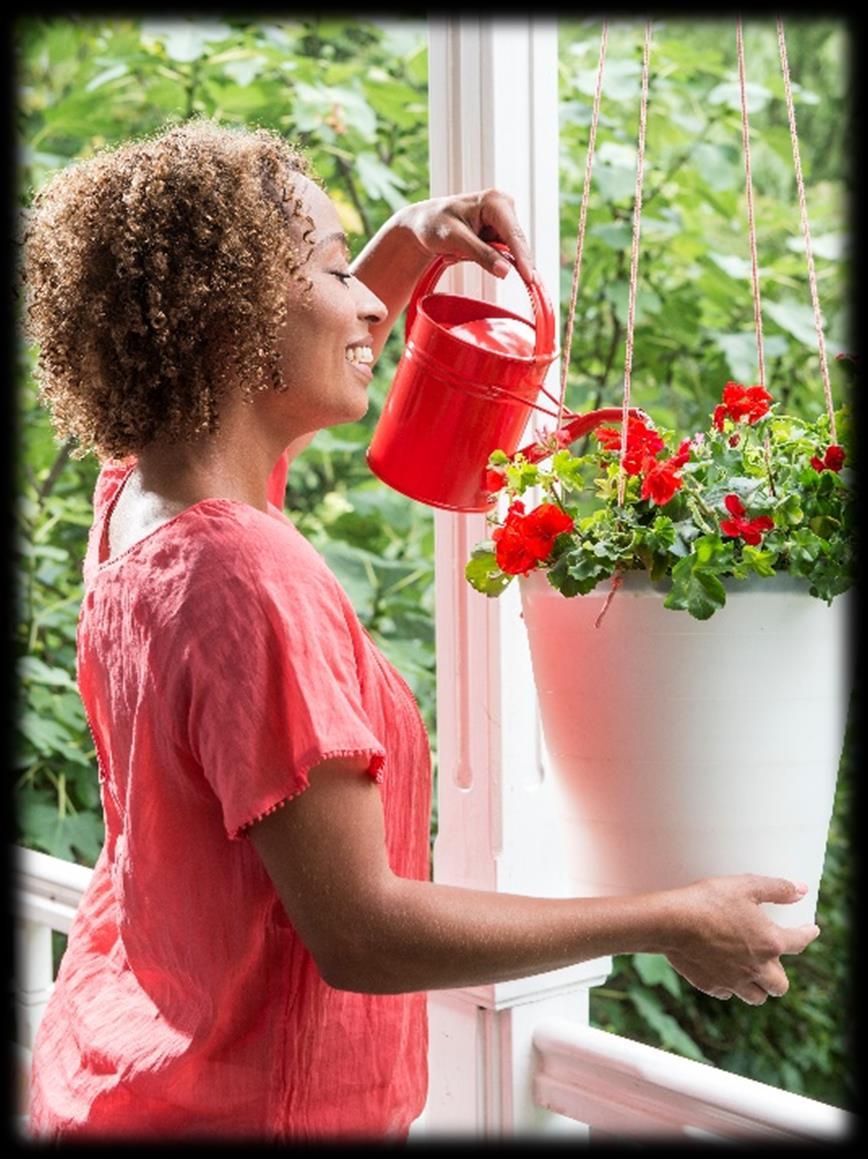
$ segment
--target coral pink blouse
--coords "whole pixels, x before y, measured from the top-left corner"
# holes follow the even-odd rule
[[[245,827],[305,790],[310,768],[330,756],[364,754],[382,797],[389,861],[396,875],[423,880],[429,877],[430,748],[424,723],[409,687],[372,641],[323,557],[281,512],[288,465],[285,451],[269,480],[269,513],[231,499],[201,499],[113,558],[107,559],[107,519],[132,467],[108,461],[96,484],[77,637],[78,683],[96,748],[105,830],[104,845],[77,914],[33,1048],[30,1125],[37,1139],[279,1139],[402,1136],[424,1107],[427,1085],[426,995],[364,995],[329,988],[289,920]]]

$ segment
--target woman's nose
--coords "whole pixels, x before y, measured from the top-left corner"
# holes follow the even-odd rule
[[[362,289],[362,293],[359,305],[359,316],[373,325],[381,323],[388,315],[388,308],[364,283],[358,282]]]

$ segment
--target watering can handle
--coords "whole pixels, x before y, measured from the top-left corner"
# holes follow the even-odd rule
[[[530,281],[524,281],[530,298],[535,321],[536,338],[534,350],[534,356],[549,355],[554,347],[555,327],[554,314],[547,293],[534,270]],[[407,308],[405,331],[405,341],[409,336],[416,314],[418,300],[432,291],[441,274],[451,265],[472,259],[461,256],[441,255],[433,260],[420,277]],[[491,246],[496,249],[515,267],[515,260],[507,245],[494,241]]]

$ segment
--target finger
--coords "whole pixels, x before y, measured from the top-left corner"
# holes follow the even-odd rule
[[[780,963],[773,963],[764,973],[754,979],[757,985],[764,989],[770,997],[777,998],[783,997],[789,991],[789,981]]]
[[[486,228],[484,234],[488,240],[499,241],[508,246],[515,259],[518,272],[526,282],[531,280],[534,268],[533,257],[524,231],[516,215],[512,198],[496,189],[483,193],[480,205],[480,219]]]
[[[456,222],[450,241],[450,247],[452,252],[476,262],[485,270],[497,277],[505,277],[509,273],[510,265],[505,256],[481,239],[464,222]]]
[[[784,947],[780,952],[784,954],[799,954],[813,941],[820,935],[820,928],[814,923],[788,929],[779,927],[780,932]]]
[[[708,995],[714,998],[725,1001],[731,999],[734,993],[730,990],[722,988],[713,988],[706,991]]]
[[[759,1006],[764,1004],[769,996],[768,992],[763,988],[754,982],[747,982],[736,988],[734,992],[739,998],[747,1004],[754,1006]]]
[[[796,883],[788,879],[753,875],[751,882],[751,891],[755,901],[762,902],[771,902],[779,904],[787,904],[796,902],[805,896],[809,887],[804,883]]]

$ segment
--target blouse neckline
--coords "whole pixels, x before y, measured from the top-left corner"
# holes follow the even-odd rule
[[[122,492],[137,464],[133,463],[126,471],[114,494],[103,512],[99,532],[96,572],[101,572],[123,561],[143,545],[148,543],[163,530],[189,514],[209,505],[239,507],[262,514],[259,509],[241,500],[226,498],[206,498],[199,500],[180,511],[110,558],[103,558],[104,552],[108,550],[108,531],[110,519]],[[269,501],[267,514],[273,517],[281,515]]]

